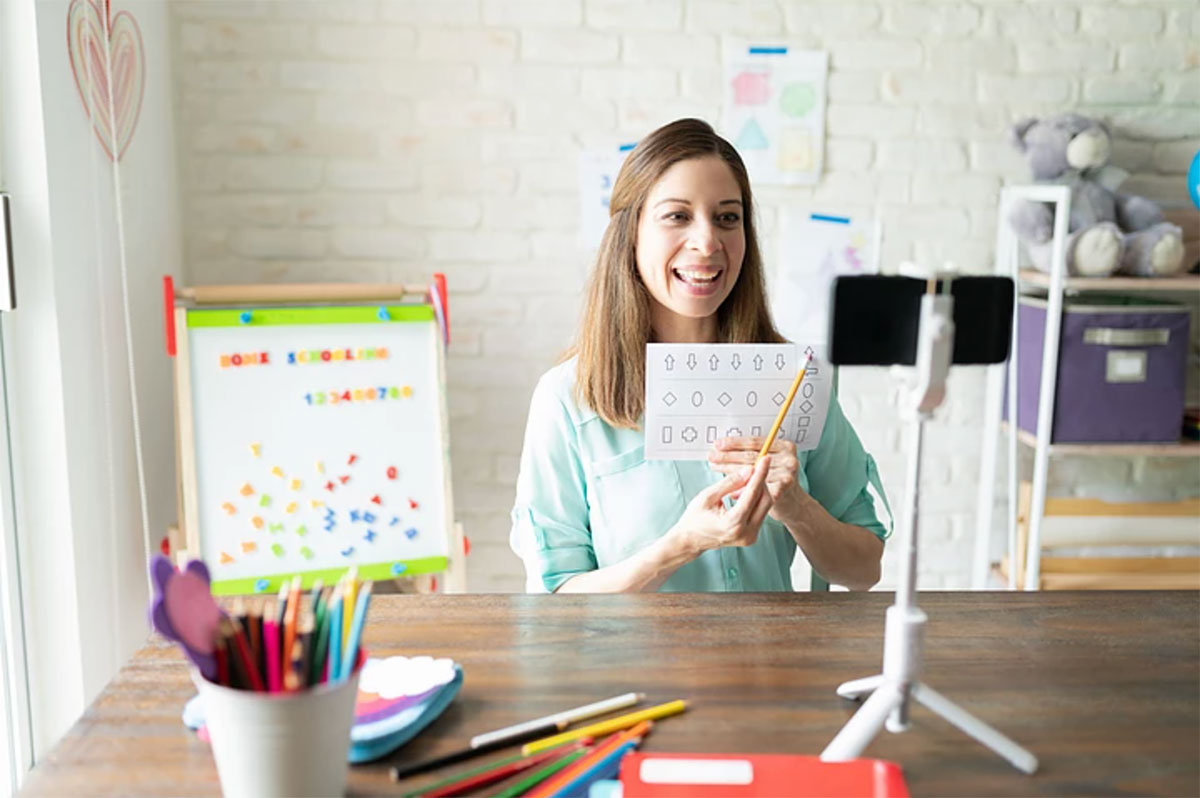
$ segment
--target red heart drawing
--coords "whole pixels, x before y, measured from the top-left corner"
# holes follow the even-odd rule
[[[145,83],[145,54],[140,30],[134,17],[126,11],[111,15],[110,0],[103,0],[103,11],[95,0],[72,0],[68,9],[67,27],[68,47],[73,74],[79,94],[99,140],[110,160],[120,160],[129,146],[140,115]]]

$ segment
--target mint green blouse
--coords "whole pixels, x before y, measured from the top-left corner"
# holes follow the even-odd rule
[[[617,429],[574,400],[575,358],[548,371],[537,384],[531,402],[512,517],[510,545],[524,562],[529,592],[552,592],[573,575],[619,563],[661,537],[678,521],[690,499],[724,476],[705,461],[646,460],[643,430]],[[883,540],[891,533],[877,518],[868,485],[886,502],[874,462],[841,410],[833,396],[818,448],[800,454],[799,485],[838,520],[868,529]],[[767,517],[753,546],[712,549],[678,569],[660,588],[664,591],[791,591],[790,567],[798,546],[783,524]]]

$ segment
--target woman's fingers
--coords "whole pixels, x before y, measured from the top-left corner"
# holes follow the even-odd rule
[[[704,496],[704,503],[708,506],[720,503],[725,496],[737,490],[742,489],[752,477],[754,470],[748,467],[740,467],[742,468],[722,470],[728,475],[723,479],[705,489],[700,495]]]
[[[767,492],[766,487],[767,476],[769,472],[771,457],[768,455],[756,463],[749,479],[741,489],[741,494],[733,510],[734,520],[739,522],[749,513],[757,503],[762,493]]]

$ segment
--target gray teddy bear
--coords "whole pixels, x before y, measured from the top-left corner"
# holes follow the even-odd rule
[[[1071,192],[1066,258],[1067,274],[1101,278],[1115,273],[1149,277],[1171,276],[1182,271],[1184,249],[1180,227],[1164,222],[1159,206],[1143,197],[1116,193],[1115,189],[1126,173],[1108,165],[1112,135],[1103,123],[1071,112],[1044,119],[1030,118],[1021,120],[1011,129],[1013,143],[1025,156],[1037,183],[1070,186]],[[1008,218],[1037,268],[1049,273],[1054,219],[1053,204],[1021,200],[1014,205]]]

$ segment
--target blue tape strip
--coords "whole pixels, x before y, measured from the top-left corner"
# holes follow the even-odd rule
[[[787,53],[788,49],[786,46],[782,47],[774,47],[752,46],[748,48],[748,53],[752,55],[783,55]]]
[[[810,220],[827,222],[839,224],[850,224],[851,220],[849,217],[840,217],[813,213],[815,214],[810,214]]]

